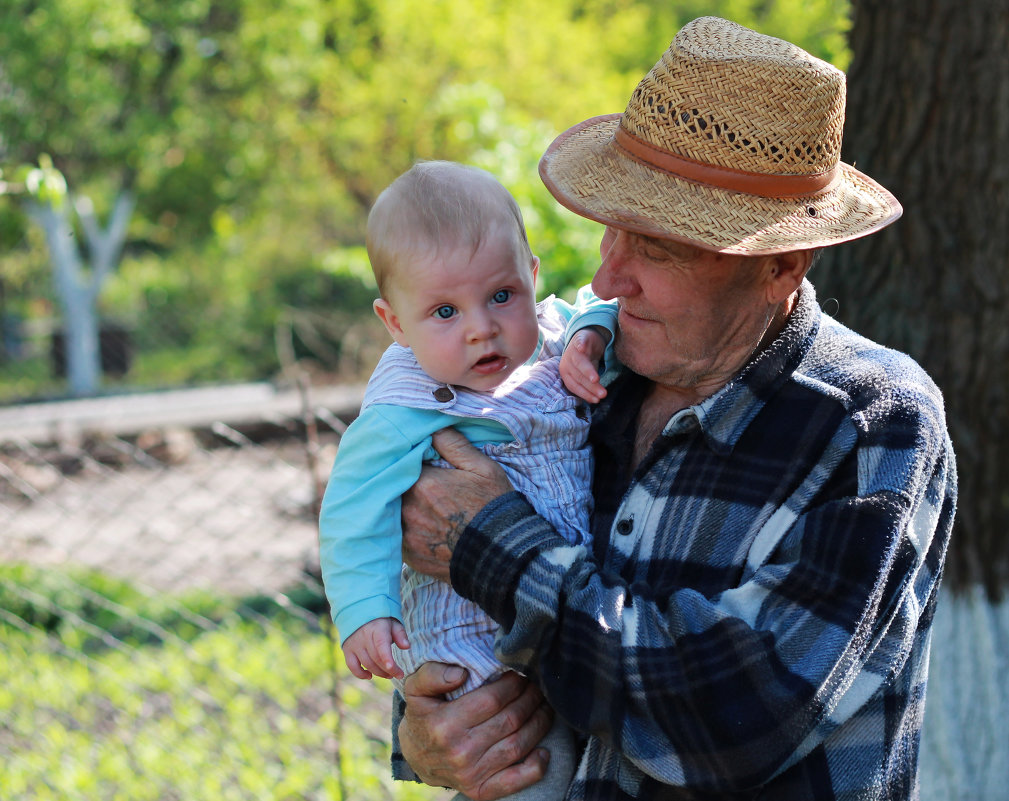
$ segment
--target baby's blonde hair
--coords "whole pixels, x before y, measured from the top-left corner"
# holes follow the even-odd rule
[[[520,209],[511,194],[494,176],[482,169],[447,161],[424,161],[416,164],[390,184],[379,196],[372,208],[367,221],[367,251],[380,293],[385,297],[391,276],[398,270],[409,265],[419,252],[435,253],[442,247],[469,246],[474,254],[479,249],[484,237],[494,224],[514,225],[518,235],[517,241],[523,255],[527,255],[531,266],[533,260]]]

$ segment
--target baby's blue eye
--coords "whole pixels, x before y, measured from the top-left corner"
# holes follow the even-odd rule
[[[442,319],[450,319],[455,313],[455,309],[450,305],[443,305],[434,310],[434,315]]]
[[[493,302],[501,304],[508,301],[513,294],[511,290],[503,289],[499,289],[492,297]]]

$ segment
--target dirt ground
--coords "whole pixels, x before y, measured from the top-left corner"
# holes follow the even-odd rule
[[[85,565],[137,581],[154,589],[174,591],[198,586],[239,594],[274,593],[295,585],[317,564],[316,497],[336,453],[335,433],[319,447],[313,476],[305,443],[297,438],[257,443],[231,431],[232,442],[179,429],[153,432],[132,439],[110,438],[69,448],[3,444],[0,457],[0,560],[64,566]]]

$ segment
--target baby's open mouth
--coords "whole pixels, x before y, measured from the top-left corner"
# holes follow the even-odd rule
[[[503,356],[497,353],[493,353],[480,358],[474,365],[473,369],[479,373],[492,374],[501,370],[507,365],[507,359]]]

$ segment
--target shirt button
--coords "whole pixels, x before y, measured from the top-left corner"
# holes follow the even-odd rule
[[[450,401],[454,398],[454,394],[450,388],[446,386],[436,388],[432,393],[436,401],[442,403],[446,403]]]
[[[632,532],[634,525],[633,515],[632,517],[623,519],[618,522],[616,526],[617,532],[622,535],[627,535]]]

